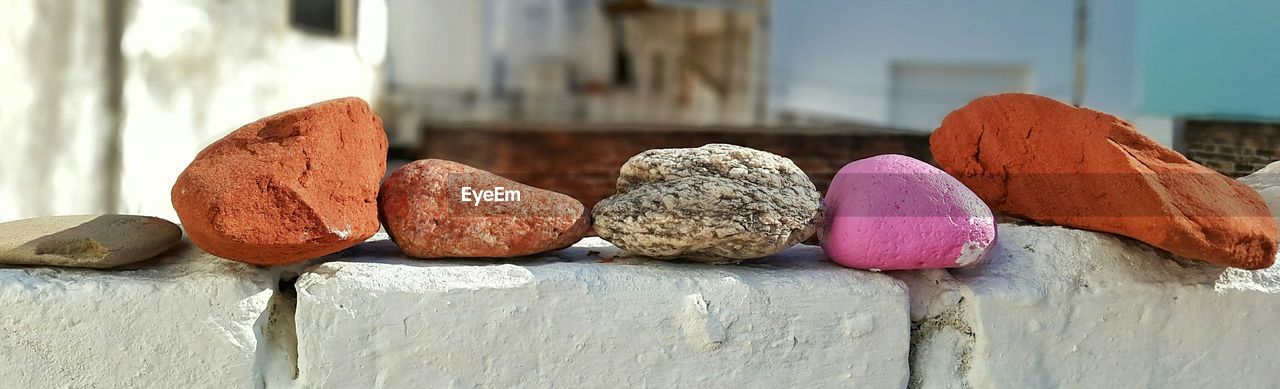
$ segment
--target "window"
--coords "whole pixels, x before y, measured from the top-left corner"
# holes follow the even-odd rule
[[[304,31],[327,36],[338,36],[341,31],[341,22],[339,18],[340,10],[340,0],[291,0],[290,5],[290,22],[293,27]]]

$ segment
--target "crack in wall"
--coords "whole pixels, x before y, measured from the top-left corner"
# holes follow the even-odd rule
[[[267,309],[259,319],[256,334],[258,338],[257,369],[261,378],[258,387],[266,389],[291,387],[299,375],[297,330],[295,321],[297,301],[295,285],[298,275],[289,273],[280,273],[278,285],[274,290]]]
[[[909,351],[909,375],[908,388],[971,388],[968,377],[972,362],[976,340],[976,335],[968,317],[966,306],[962,297],[960,302],[940,314],[912,323]]]

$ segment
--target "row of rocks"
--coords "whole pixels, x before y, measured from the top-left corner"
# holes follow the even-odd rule
[[[841,172],[829,193],[825,213],[816,187],[792,161],[774,154],[733,145],[713,144],[697,148],[649,150],[632,158],[622,166],[616,194],[598,203],[591,213],[597,235],[634,254],[655,258],[720,263],[732,263],[773,255],[811,237],[817,229],[831,259],[846,266],[867,269],[899,269],[962,266],[977,261],[995,240],[994,220],[989,209],[958,181],[924,162],[902,156],[881,156],[851,163]],[[420,258],[521,256],[569,246],[585,235],[591,227],[584,205],[566,195],[524,185],[479,169],[448,161],[423,159],[400,168],[383,183],[378,200],[380,216],[390,236],[407,255]],[[462,198],[472,188],[497,188],[522,194],[517,201],[472,202]]]
[[[1179,255],[1224,265],[1253,269],[1271,266],[1276,250],[1276,226],[1260,197],[1250,189],[1158,145],[1117,117],[1033,95],[1007,94],[980,98],[949,115],[931,138],[931,149],[946,174],[923,162],[901,156],[880,156],[850,163],[834,178],[824,207],[819,193],[801,170],[787,158],[732,145],[710,145],[699,148],[650,150],[622,165],[616,193],[590,211],[598,235],[638,255],[721,263],[768,256],[806,239],[816,230],[828,256],[845,266],[875,269],[958,267],[977,262],[996,239],[991,206],[1008,215],[1041,222],[1127,235]],[[174,202],[194,241],[218,255],[254,263],[292,262],[340,250],[368,237],[376,229],[375,208],[386,230],[408,255],[418,257],[500,257],[525,255],[570,245],[592,228],[583,204],[564,195],[531,187],[451,161],[427,160],[407,164],[376,188],[384,166],[386,141],[377,118],[359,99],[342,99],[286,112],[249,124],[203,152],[174,187]],[[467,203],[466,189],[513,191],[524,196],[513,201]]]
[[[1179,255],[1227,266],[1254,269],[1272,266],[1276,252],[1276,225],[1260,196],[1248,187],[1190,161],[1143,136],[1120,118],[1033,95],[1007,94],[980,98],[948,115],[931,139],[931,148],[942,170],[906,156],[884,155],[851,162],[838,172],[824,200],[804,173],[788,158],[739,146],[714,144],[698,148],[649,150],[622,165],[616,193],[589,210],[570,196],[529,186],[452,161],[420,160],[399,168],[379,186],[385,167],[387,141],[379,119],[364,101],[353,98],[328,101],[274,115],[246,125],[203,150],[173,185],[173,204],[193,242],[211,254],[260,265],[288,264],[333,253],[367,240],[382,225],[406,254],[417,258],[522,256],[569,246],[591,231],[630,253],[655,258],[730,263],[773,255],[816,233],[829,258],[847,267],[882,270],[961,267],[979,262],[997,238],[991,206],[1004,214],[1032,221],[1115,233],[1133,238]],[[97,255],[97,266],[120,265],[119,240],[101,234],[103,222],[88,222],[71,233],[38,234],[0,243],[0,262],[82,266]],[[149,221],[138,225],[170,232],[153,234],[136,257],[177,241],[177,228]]]
[[[732,145],[714,144],[698,148],[652,150],[636,156],[623,166],[617,194],[599,203],[593,211],[597,234],[631,253],[662,259],[677,259],[717,263],[731,263],[773,255],[811,237],[817,229],[830,257],[837,262],[857,269],[891,269],[962,266],[977,260],[995,238],[992,213],[960,183],[923,162],[902,156],[882,156],[850,163],[833,182],[824,213],[818,191],[801,170],[788,159],[762,151]],[[377,200],[381,223],[406,255],[419,258],[523,256],[570,246],[589,232],[591,219],[583,204],[566,195],[529,186],[455,162],[423,159],[399,168],[381,185]],[[149,258],[175,244],[182,234],[177,226],[160,219],[137,216],[110,215],[92,219],[85,217],[41,218],[10,224],[27,235],[5,235],[34,255],[9,257],[8,263],[93,267],[108,267]],[[240,257],[241,248],[258,242],[232,241],[229,235],[190,234],[193,240],[208,252],[248,263],[284,263],[311,258],[304,253],[293,259],[265,256],[260,252]],[[522,194],[518,201],[484,202],[460,201],[461,188],[502,188]],[[251,223],[219,211],[209,212],[221,217],[195,228],[196,221],[184,221],[190,231]],[[307,229],[288,225],[289,220],[271,220],[288,228],[266,236],[281,236],[295,230],[298,242],[313,236]],[[270,189],[260,192],[242,191],[240,199],[256,202],[274,193]],[[277,254],[306,252],[320,248],[298,250],[292,242],[286,248],[262,247]],[[211,208],[262,205],[226,203],[230,197],[214,197]],[[315,204],[300,204],[293,209],[315,209]],[[196,198],[188,188],[184,202]]]
[[[830,256],[839,263],[858,268],[890,269],[961,266],[976,261],[995,238],[991,212],[958,182],[927,164],[903,156],[887,156],[851,163],[835,182],[824,214],[821,196],[805,174],[788,158],[739,146],[714,144],[698,148],[650,150],[634,157],[621,167],[616,194],[590,210],[566,195],[528,186],[454,161],[420,160],[397,169],[378,187],[384,170],[387,142],[380,121],[363,100],[350,98],[323,102],[273,115],[242,127],[204,149],[178,178],[171,193],[174,206],[192,241],[210,253],[233,260],[262,265],[290,264],[343,250],[371,237],[381,224],[406,255],[419,258],[522,256],[569,246],[593,230],[603,238],[632,253],[655,258],[730,263],[772,255],[811,237],[819,229]],[[862,169],[885,174],[856,175]],[[919,213],[918,218],[897,217],[904,213]]]

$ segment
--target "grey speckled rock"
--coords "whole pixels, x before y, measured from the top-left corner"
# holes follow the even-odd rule
[[[791,160],[766,152],[727,144],[710,144],[699,148],[650,150],[635,156],[622,166],[616,194],[598,203],[593,211],[595,230],[599,236],[632,253],[663,259],[683,259],[715,263],[731,263],[775,254],[811,236],[820,217],[820,196],[812,182]]]
[[[177,225],[161,218],[127,215],[80,215],[36,218],[0,223],[0,264],[36,265],[97,268],[106,268],[146,260],[166,251],[181,241],[182,231]]]

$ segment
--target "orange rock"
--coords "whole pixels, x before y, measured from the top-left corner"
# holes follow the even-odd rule
[[[263,265],[288,264],[333,253],[358,244],[376,233],[379,227],[376,203],[378,184],[386,169],[387,139],[380,120],[363,100],[354,97],[327,101],[270,116],[244,126],[205,148],[179,177],[171,192],[172,203],[193,243],[211,254],[238,261]]]
[[[1272,266],[1277,249],[1277,228],[1262,198],[1251,188],[1191,161],[1138,132],[1125,120],[1095,110],[1076,108],[1045,97],[1027,94],[1003,94],[979,98],[949,114],[930,138],[931,149],[937,162],[949,173],[959,178],[995,210],[1039,222],[1109,232],[1131,237],[1179,255],[1231,267],[1258,269]]]
[[[399,168],[383,183],[379,196],[380,215],[390,236],[407,255],[420,258],[459,257],[508,257],[528,255],[569,246],[581,239],[590,227],[585,205],[566,195],[525,185],[463,164],[442,160],[429,159],[416,161]]]

